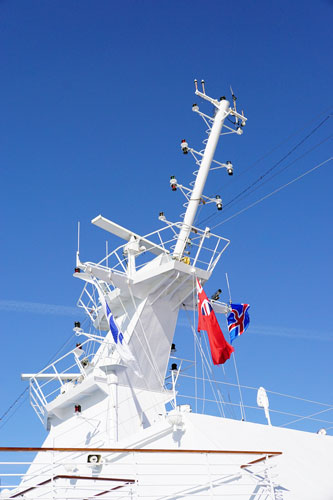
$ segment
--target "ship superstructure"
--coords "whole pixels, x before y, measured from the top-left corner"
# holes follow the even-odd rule
[[[186,198],[186,212],[181,222],[169,222],[161,211],[159,218],[164,228],[143,236],[100,215],[91,220],[95,226],[119,238],[119,246],[98,262],[81,261],[79,249],[76,257],[75,278],[84,282],[78,304],[85,312],[93,328],[87,331],[77,322],[74,328],[78,341],[68,353],[39,372],[21,376],[29,381],[31,402],[39,418],[49,433],[41,449],[33,449],[37,454],[19,486],[3,490],[2,498],[80,499],[87,498],[149,498],[160,499],[193,498],[333,498],[333,483],[329,473],[333,446],[331,437],[274,427],[270,423],[267,403],[263,390],[258,402],[266,411],[268,425],[210,415],[197,414],[189,404],[179,404],[177,385],[183,363],[169,365],[179,310],[195,311],[197,307],[196,280],[203,285],[210,277],[230,242],[225,238],[195,226],[195,218],[199,204],[214,203],[218,211],[222,209],[222,197],[210,198],[203,194],[205,183],[210,169],[224,169],[230,176],[234,172],[230,160],[222,164],[213,158],[220,135],[234,133],[241,137],[247,118],[236,110],[236,100],[232,92],[232,106],[225,97],[214,99],[206,95],[204,81],[200,91],[195,80],[195,94],[215,108],[213,116],[203,113],[195,103],[192,110],[201,116],[208,126],[208,136],[203,150],[195,151],[184,139],[181,144],[182,153],[194,156],[198,167],[193,185],[188,188],[180,184],[173,175],[170,180],[171,190],[180,189]],[[216,313],[227,314],[231,305],[215,300],[211,302]],[[233,127],[225,123],[226,117],[233,117]],[[217,390],[216,402],[222,406],[223,401]],[[315,477],[315,489],[311,477]]]

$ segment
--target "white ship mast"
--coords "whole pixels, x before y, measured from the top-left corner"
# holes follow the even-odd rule
[[[181,230],[178,237],[174,252],[174,256],[178,259],[181,259],[189,237],[199,204],[201,201],[204,188],[223,126],[226,118],[230,115],[234,116],[236,125],[241,124],[234,130],[227,126],[229,131],[234,132],[240,135],[242,132],[242,128],[246,122],[246,118],[237,112],[234,98],[234,109],[230,108],[230,104],[225,97],[221,97],[219,101],[208,96],[205,92],[205,84],[202,80],[202,92],[198,90],[197,81],[195,79],[195,94],[205,100],[211,103],[217,109],[213,119],[200,112],[196,104],[193,105],[193,110],[201,115],[209,126],[209,136],[202,157],[193,190],[190,197]],[[226,164],[218,164],[222,167],[225,167],[231,176],[233,172],[231,161]],[[187,143],[182,143],[183,151],[186,153],[190,151],[198,155],[202,155],[187,147]]]
[[[211,117],[200,111],[196,103],[192,110],[200,115],[208,126],[209,135],[204,151],[196,151],[183,140],[181,146],[184,153],[191,153],[199,167],[193,189],[182,186],[173,176],[170,182],[173,190],[180,189],[187,199],[188,205],[183,222],[171,223],[161,212],[159,218],[166,226],[144,237],[100,215],[91,220],[93,224],[124,241],[100,262],[82,262],[78,250],[74,276],[85,283],[77,305],[85,312],[94,329],[84,328],[76,321],[74,330],[80,341],[73,349],[38,373],[23,374],[22,378],[30,381],[30,398],[37,415],[49,432],[42,448],[20,449],[38,452],[19,486],[3,489],[1,496],[4,500],[19,498],[44,500],[146,498],[161,500],[209,497],[262,500],[288,498],[332,498],[329,462],[325,459],[331,448],[326,436],[308,435],[298,441],[291,430],[221,417],[192,413],[189,405],[178,405],[176,384],[182,368],[175,363],[171,366],[170,385],[167,389],[165,383],[179,309],[197,309],[196,277],[203,283],[207,281],[230,240],[193,226],[198,206],[202,199],[207,203],[215,203],[218,210],[222,209],[221,197],[210,198],[203,194],[209,170],[223,168],[232,176],[233,170],[231,162],[221,163],[213,158],[220,135],[233,133],[242,134],[246,118],[236,110],[236,99],[232,92],[233,108],[225,98],[214,99],[206,95],[204,81],[200,92],[195,81],[195,94],[213,105],[217,112]],[[311,461],[320,464],[315,495],[305,496],[310,489],[303,479],[311,475]],[[258,405],[264,408],[269,425],[268,398],[262,387],[258,399]],[[226,314],[230,309],[229,305],[214,300],[214,311]],[[229,116],[233,116],[235,129],[224,123]],[[272,468],[278,459],[280,479]],[[222,397],[215,401],[222,406]]]
[[[167,227],[144,236],[122,227],[100,215],[91,220],[93,224],[125,241],[99,263],[81,262],[78,250],[74,276],[84,281],[85,285],[78,305],[83,308],[98,332],[108,332],[105,338],[85,331],[78,325],[74,330],[84,341],[68,355],[74,356],[77,373],[63,372],[54,364],[37,374],[25,374],[22,378],[30,380],[33,405],[39,417],[50,432],[49,440],[60,439],[59,430],[69,422],[74,408],[87,406],[87,393],[90,399],[89,404],[107,414],[96,435],[108,446],[148,425],[165,411],[165,404],[170,401],[176,404],[175,391],[165,389],[165,380],[178,313],[181,308],[196,309],[196,276],[203,282],[207,281],[223,252],[229,244],[229,240],[192,226],[199,202],[202,197],[220,207],[221,200],[208,198],[202,194],[211,163],[215,161],[219,168],[227,168],[231,174],[233,165],[217,163],[213,157],[225,118],[232,114],[236,119],[236,130],[227,127],[228,131],[240,134],[246,119],[231,107],[225,98],[217,100],[206,95],[203,81],[203,92],[199,91],[195,82],[197,95],[214,105],[217,111],[214,117],[205,116],[196,105],[192,108],[211,125],[205,152],[198,152],[182,143],[183,152],[190,152],[195,158],[200,167],[185,216],[184,222],[172,223],[160,217]],[[123,345],[117,344],[109,325],[105,308],[106,303],[123,337]],[[55,380],[60,384],[60,395],[52,399],[44,393],[44,386]],[[191,239],[191,259],[182,257],[191,231],[196,236]],[[217,312],[228,313],[229,305],[216,302],[215,307]],[[179,185],[183,193],[188,197],[191,190]],[[109,398],[102,398],[100,393],[109,394]],[[153,390],[155,405],[151,402]],[[119,423],[129,421],[126,425]]]

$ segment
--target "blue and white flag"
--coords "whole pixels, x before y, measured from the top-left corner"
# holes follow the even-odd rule
[[[96,279],[94,283],[98,292],[99,297],[109,328],[109,334],[110,331],[115,344],[116,350],[124,362],[133,369],[137,376],[142,377],[142,375],[137,362],[124,338],[123,334],[118,327],[115,321],[114,317],[108,304],[104,293]]]
[[[238,336],[242,335],[249,325],[250,321],[248,310],[250,308],[249,304],[230,304],[232,310],[227,317],[227,320],[230,337],[231,344]]]

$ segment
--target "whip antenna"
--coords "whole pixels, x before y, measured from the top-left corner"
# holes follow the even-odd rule
[[[231,304],[232,301],[231,296],[230,286],[229,284],[228,273],[226,273],[226,279],[227,285],[229,296],[229,303]]]

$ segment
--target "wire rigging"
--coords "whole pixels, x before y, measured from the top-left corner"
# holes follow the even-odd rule
[[[333,134],[332,134],[321,141],[301,155],[299,156],[294,160],[289,163],[264,181],[247,193],[234,202],[236,203],[242,200],[254,192],[258,189],[259,189],[265,184],[281,173],[301,159],[305,157],[305,156],[313,151],[320,146],[325,142],[333,137]],[[230,209],[232,207],[229,207],[229,211]],[[227,209],[228,211],[228,206]]]
[[[271,155],[275,151],[285,144],[293,137],[300,133],[307,128],[310,124],[316,120],[325,113],[329,113],[328,117],[332,116],[331,110],[332,106],[329,106],[328,108],[311,118],[310,120],[306,121],[304,125],[288,136],[270,150],[266,153],[265,153],[260,157],[252,163],[245,169],[237,175],[237,179],[241,178],[242,176],[255,166],[259,164],[263,160]]]
[[[237,201],[244,198],[245,193],[251,194],[254,190],[249,193],[249,190],[261,181],[272,171],[275,169],[287,158],[297,149],[303,144],[320,128],[327,122],[332,115],[330,113],[300,141],[294,146],[280,159],[271,167],[267,170],[248,186],[239,193],[227,203],[224,206],[224,210],[229,207]],[[212,218],[216,217],[215,213],[209,215],[198,223],[198,227],[199,226],[205,223]],[[330,136],[314,147],[316,147],[322,144],[326,140],[332,136]],[[277,175],[283,171],[286,167],[278,171]],[[290,164],[287,166],[291,166],[297,159]],[[269,179],[273,178],[275,176],[271,176]],[[265,184],[261,182],[260,186]],[[278,145],[273,151],[279,147]],[[269,153],[263,157],[262,158],[266,157]],[[249,170],[250,166],[247,170]]]
[[[225,223],[251,208],[256,205],[273,195],[280,191],[286,187],[294,183],[320,167],[333,160],[333,157],[331,157],[313,167],[304,173],[295,178],[287,183],[281,186],[248,206],[232,215],[226,219],[225,219],[214,226],[211,228],[213,229]]]
[[[4,419],[9,413],[16,405],[25,394],[28,391],[29,387],[28,385],[15,400],[7,409],[2,415],[0,418],[0,421],[3,421]]]
[[[265,177],[272,171],[276,168],[297,149],[305,142],[329,119],[331,115],[326,116],[320,123],[290,150],[279,160],[271,167],[267,171],[261,175],[251,184],[237,195],[224,206],[226,207],[234,202],[238,198],[252,187],[259,182]]]

